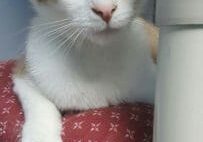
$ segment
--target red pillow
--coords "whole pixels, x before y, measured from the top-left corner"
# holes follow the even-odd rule
[[[106,108],[99,109],[82,112],[76,114],[72,114],[67,112],[62,118],[63,126],[62,136],[64,142],[152,142],[153,110],[153,106],[146,104],[139,103],[135,104],[128,104]],[[12,88],[11,72],[14,62],[8,61],[9,62],[0,63],[0,142],[16,142],[20,140],[22,127],[24,120],[23,112],[20,104],[15,94],[13,93]]]

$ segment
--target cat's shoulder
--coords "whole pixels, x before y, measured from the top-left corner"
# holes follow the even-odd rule
[[[153,24],[141,18],[138,18],[134,20],[132,24],[132,30],[136,31],[133,33],[137,35],[134,36],[142,36],[143,39],[148,41],[150,50],[151,50],[151,55],[155,63],[156,63],[157,57],[158,46],[159,40],[159,28],[157,27]]]

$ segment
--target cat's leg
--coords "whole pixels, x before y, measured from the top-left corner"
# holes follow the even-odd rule
[[[25,118],[25,123],[23,127],[22,136],[22,142],[62,142],[60,132],[61,134],[61,117],[60,113],[57,109],[54,104],[40,94],[40,91],[32,85],[31,81],[25,78],[17,76],[13,76],[14,86],[14,90],[17,94],[22,104],[24,110]]]

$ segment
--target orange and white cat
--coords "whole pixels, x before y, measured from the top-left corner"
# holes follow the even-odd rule
[[[150,48],[151,42],[148,31],[149,25],[144,24],[137,16],[141,7],[142,0],[31,0],[33,6],[36,11],[36,17],[32,20],[32,24],[27,41],[25,61],[23,66],[18,65],[17,70],[13,75],[14,85],[14,90],[17,94],[22,104],[25,114],[25,122],[22,134],[22,142],[62,142],[60,135],[61,129],[61,119],[60,110],[76,109],[81,110],[104,107],[111,105],[115,105],[124,102],[132,103],[138,101],[153,103],[155,84],[155,66],[151,57],[152,50]]]

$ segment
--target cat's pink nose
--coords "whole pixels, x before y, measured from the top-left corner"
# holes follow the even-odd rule
[[[110,21],[114,12],[116,11],[117,7],[116,5],[98,5],[93,7],[92,6],[92,11],[97,15],[100,17],[108,24]]]

